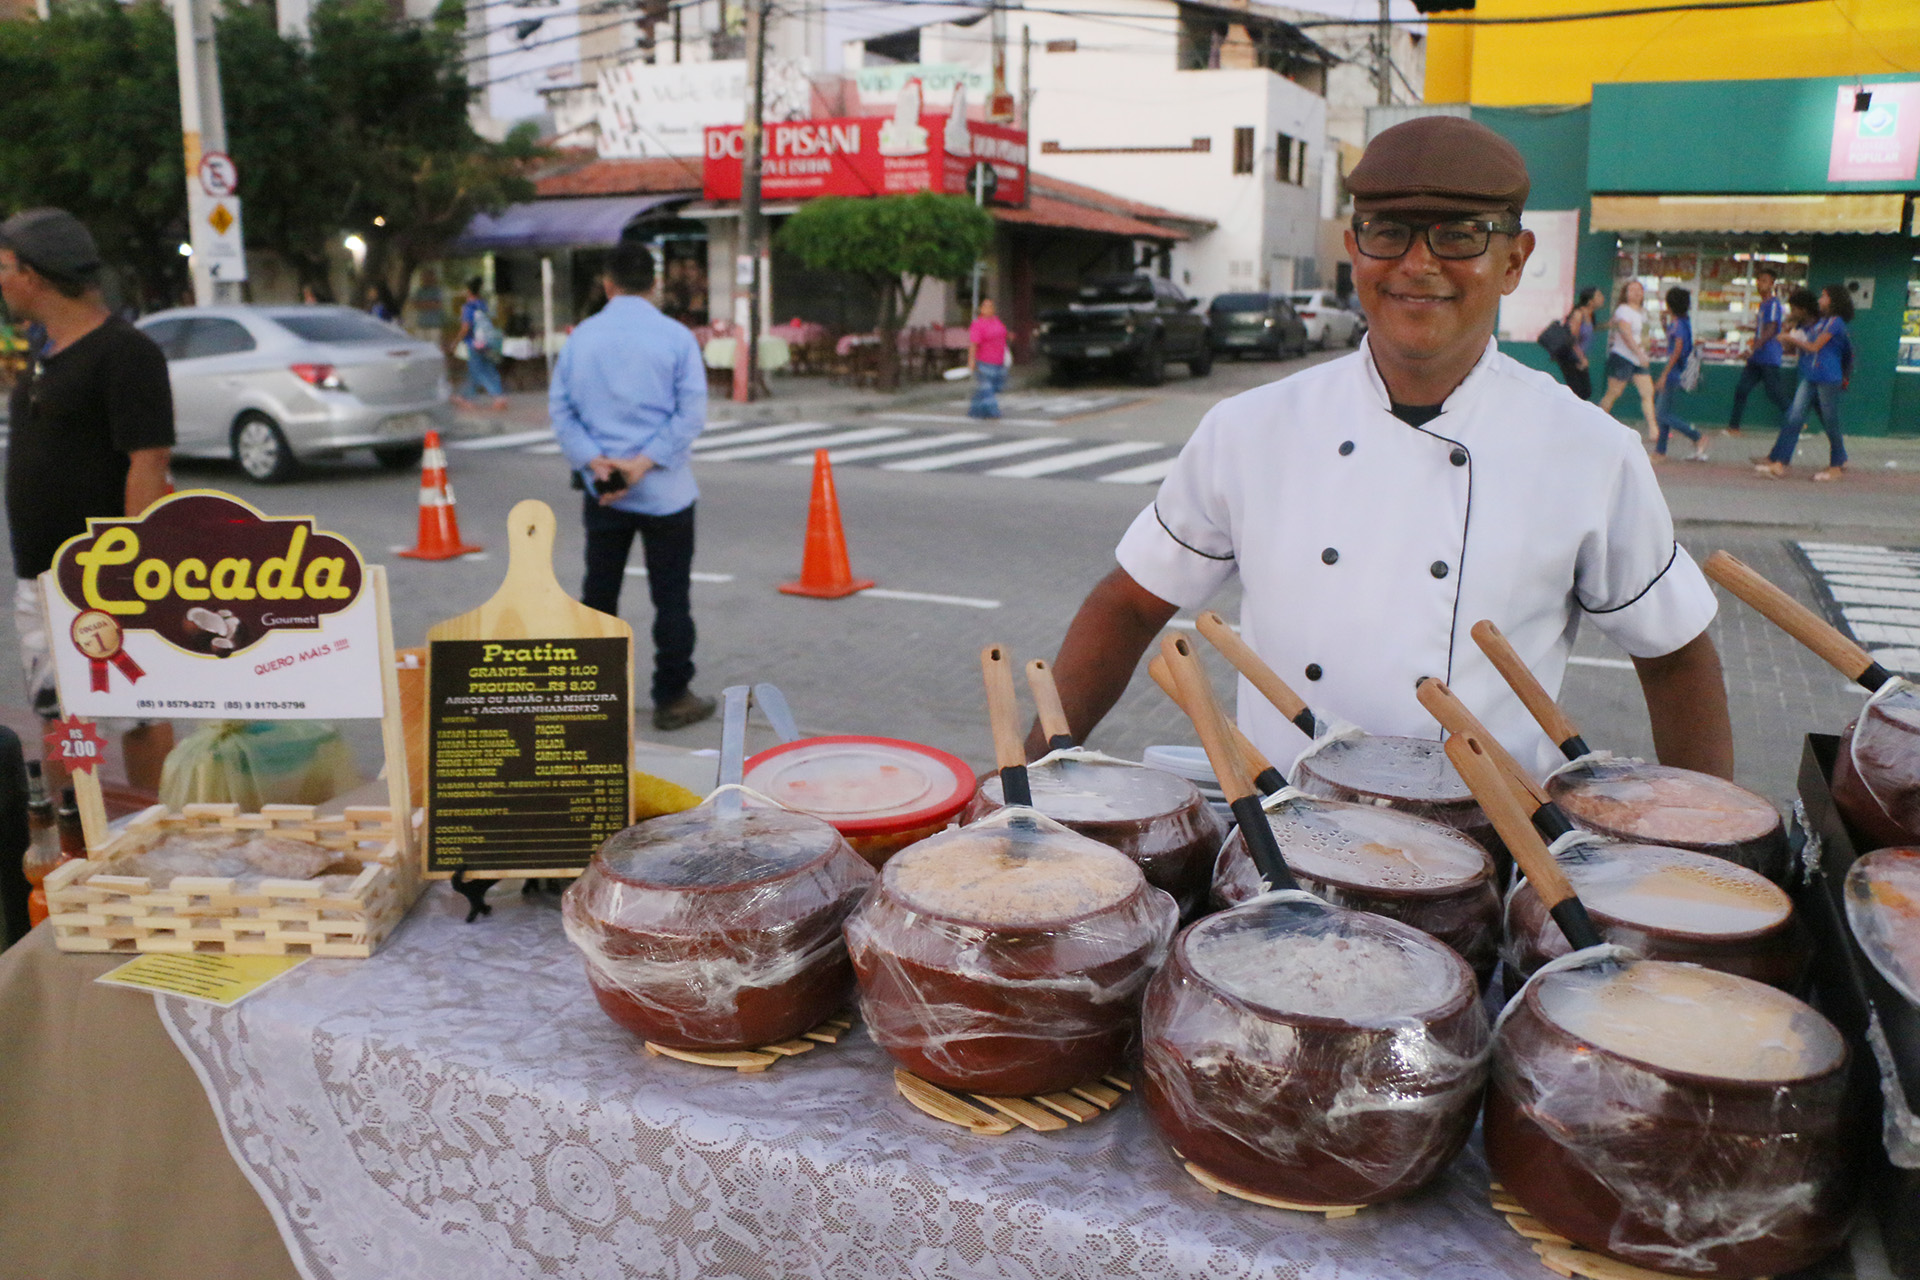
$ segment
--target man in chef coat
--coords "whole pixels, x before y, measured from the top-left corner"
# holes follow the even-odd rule
[[[1143,652],[1179,608],[1200,608],[1238,571],[1243,636],[1319,715],[1381,734],[1439,738],[1440,728],[1415,699],[1419,679],[1441,676],[1521,761],[1543,773],[1563,759],[1471,639],[1470,627],[1491,618],[1550,692],[1559,688],[1578,627],[1587,618],[1634,658],[1661,762],[1730,777],[1734,758],[1720,663],[1706,629],[1717,608],[1711,588],[1683,548],[1638,436],[1545,375],[1500,354],[1493,338],[1501,298],[1517,286],[1535,239],[1519,225],[1530,182],[1518,150],[1485,126],[1457,117],[1423,117],[1380,133],[1349,177],[1356,212],[1345,242],[1369,332],[1360,350],[1219,403],[1205,416],[1157,494],[1120,540],[1117,567],[1087,596],[1056,657],[1056,676],[1075,735],[1084,737],[1125,690]],[[1243,680],[1238,719],[1260,750],[1285,765],[1308,739]]]

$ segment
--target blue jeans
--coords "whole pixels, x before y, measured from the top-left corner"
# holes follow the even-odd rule
[[[1655,415],[1659,430],[1655,452],[1665,456],[1671,433],[1677,432],[1698,444],[1701,438],[1700,431],[1679,417],[1673,406],[1676,397],[1684,393],[1671,377],[1656,391],[1655,404]]]
[[[968,411],[969,417],[994,419],[1001,416],[997,397],[1006,384],[1007,368],[1004,364],[993,364],[978,362],[975,367],[975,387],[970,400]]]
[[[1792,463],[1800,434],[1810,407],[1819,415],[1829,440],[1830,450],[1829,466],[1838,467],[1848,462],[1841,431],[1839,404],[1841,388],[1839,383],[1817,383],[1801,379],[1768,459],[1788,466]]]
[[[1745,365],[1734,391],[1732,407],[1727,426],[1729,430],[1739,430],[1748,398],[1755,385],[1763,387],[1767,396],[1783,415],[1787,410],[1790,400],[1786,370],[1781,365],[1758,365],[1751,362]]]
[[[470,397],[481,392],[496,399],[502,397],[502,384],[498,368],[490,351],[475,349],[469,345],[466,391]]]

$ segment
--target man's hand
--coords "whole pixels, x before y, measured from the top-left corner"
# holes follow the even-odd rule
[[[587,465],[597,483],[615,477],[623,481],[619,488],[598,495],[599,505],[609,506],[620,499],[649,471],[654,468],[655,463],[643,454],[624,459],[614,459],[603,456],[594,458]]]
[[[1073,737],[1082,742],[1124,692],[1146,650],[1178,608],[1141,587],[1124,569],[1117,568],[1092,589],[1071,624],[1054,663],[1054,674]],[[1044,736],[1036,725],[1028,737],[1027,750],[1034,758],[1047,750]]]
[[[1662,764],[1694,770],[1732,780],[1734,753],[1726,693],[1720,660],[1709,636],[1704,632],[1676,651],[1656,658],[1633,658],[1647,706],[1657,757]]]

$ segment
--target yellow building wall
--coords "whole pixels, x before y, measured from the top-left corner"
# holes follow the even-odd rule
[[[1794,78],[1920,72],[1920,0],[1821,0],[1742,13],[1729,10],[1663,14],[1532,25],[1488,25],[1484,19],[1550,15],[1604,8],[1622,8],[1650,0],[1478,0],[1472,25],[1429,25],[1426,100],[1504,106],[1588,103],[1594,83]]]

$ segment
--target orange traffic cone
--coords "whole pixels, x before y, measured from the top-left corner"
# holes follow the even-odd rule
[[[874,587],[874,581],[853,578],[827,449],[815,450],[815,462],[801,577],[798,581],[781,585],[778,589],[784,593],[827,599],[840,598]]]
[[[427,560],[442,560],[480,551],[479,546],[463,544],[458,527],[455,500],[447,475],[446,457],[437,431],[429,431],[424,441],[417,544],[414,548],[398,552],[403,557]]]

